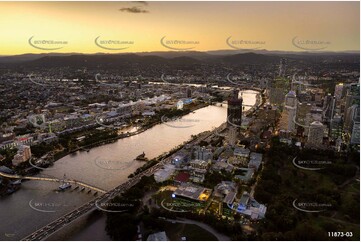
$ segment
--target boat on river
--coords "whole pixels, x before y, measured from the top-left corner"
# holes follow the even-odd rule
[[[145,153],[143,151],[143,153],[137,156],[136,159],[136,160],[141,161],[146,161],[149,159],[145,157]]]

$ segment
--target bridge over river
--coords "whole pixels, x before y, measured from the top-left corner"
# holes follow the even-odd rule
[[[28,176],[24,176],[12,174],[4,173],[5,172],[0,172],[0,176],[11,179],[31,180],[43,181],[54,182],[59,182],[57,183],[63,182],[68,183],[86,188],[101,193],[106,193],[106,191],[102,189],[92,185],[79,181],[71,179],[63,179],[48,177],[44,177]]]
[[[22,239],[26,241],[33,240],[39,241],[40,240],[44,240],[52,234],[74,221],[80,217],[94,210],[99,208],[98,204],[106,203],[112,200],[116,196],[120,195],[133,186],[139,182],[143,176],[151,176],[158,170],[171,161],[171,156],[164,159],[155,165],[129,179],[128,181],[111,190],[88,202],[74,210],[60,217],[54,221],[29,235]],[[225,127],[225,125],[220,126],[211,132],[206,132],[201,135],[196,139],[188,143],[190,144],[194,144],[208,138],[216,132],[222,131]],[[16,178],[16,175],[12,175],[11,174],[12,178]],[[35,179],[38,179],[42,180],[39,177]],[[59,178],[58,181],[62,181]],[[48,178],[42,178],[45,179],[50,179]],[[51,181],[53,181],[51,177]],[[79,182],[76,183],[79,184]]]

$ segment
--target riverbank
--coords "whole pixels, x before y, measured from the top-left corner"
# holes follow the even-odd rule
[[[187,141],[194,135],[207,131],[224,123],[227,111],[226,107],[219,107],[214,105],[210,105],[185,116],[182,119],[188,122],[188,120],[199,120],[193,126],[181,129],[172,127],[165,123],[156,126],[138,135],[124,139],[121,139],[113,143],[93,148],[88,152],[78,152],[74,155],[67,156],[55,162],[53,167],[46,169],[40,173],[42,176],[57,177],[63,177],[64,173],[69,178],[73,178],[80,181],[97,186],[105,190],[110,190],[128,181],[128,176],[145,163],[133,161],[135,157],[144,151],[147,156],[150,160],[170,150]],[[17,192],[0,201],[0,205],[2,209],[3,217],[6,218],[6,222],[0,223],[0,240],[20,240],[29,234],[60,217],[75,208],[90,201],[94,197],[82,192],[69,190],[62,192],[56,192],[58,185],[54,183],[35,181],[28,181],[22,184],[22,188]],[[49,204],[63,205],[52,209],[58,212],[50,213],[42,213],[34,210],[29,207],[29,201],[36,202],[39,206]],[[3,233],[14,234],[11,239],[7,238]],[[27,220],[33,220],[33,223],[22,223]]]
[[[209,131],[225,122],[227,108],[214,105],[210,105],[185,116],[184,120],[199,120],[190,127],[181,129],[172,127],[164,123],[155,126],[140,134],[127,139],[121,139],[116,142],[109,144],[92,148],[89,152],[78,152],[74,155],[67,156],[55,162],[53,167],[44,170],[41,174],[46,176],[55,177],[61,177],[66,173],[67,177],[72,178],[109,190],[127,181],[129,174],[131,174],[145,163],[132,160],[138,155],[144,151],[149,159],[153,159],[187,141],[194,135]],[[7,219],[0,223],[0,240],[20,240],[37,229],[51,222],[75,208],[93,199],[93,196],[77,191],[67,191],[60,193],[55,191],[58,186],[54,183],[34,181],[26,181],[20,190],[12,195],[0,200],[3,217]],[[50,213],[42,213],[35,211],[29,207],[29,200],[41,204],[49,204],[64,205],[54,208],[58,212]],[[254,95],[248,99],[244,99],[245,104],[253,105],[255,101]],[[10,239],[3,234],[15,234]],[[79,230],[87,230],[87,224]],[[33,220],[33,223],[26,223],[22,221]],[[93,233],[88,230],[89,236]]]
[[[141,134],[142,133],[150,129],[159,124],[163,123],[162,117],[157,117],[157,120],[148,124],[133,132],[122,133],[117,135],[117,136],[112,138],[98,141],[91,144],[86,145],[78,147],[70,151],[69,152],[65,146],[59,153],[54,150],[50,151],[46,155],[52,154],[52,157],[54,157],[54,160],[48,163],[43,166],[37,166],[33,164],[38,162],[36,161],[31,161],[32,164],[29,164],[33,167],[26,166],[23,170],[18,171],[19,174],[24,175],[35,175],[48,168],[54,165],[55,162],[59,160],[68,155],[72,155],[79,151],[84,151],[89,152],[93,148],[113,143],[119,140]],[[203,102],[195,105],[191,105],[188,109],[183,110],[181,117],[189,114],[199,109],[205,108],[205,107],[209,106],[209,103],[203,103]],[[133,158],[136,159],[136,157]]]

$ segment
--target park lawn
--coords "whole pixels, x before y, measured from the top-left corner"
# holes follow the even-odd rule
[[[355,181],[352,182],[346,186],[345,191],[346,192],[353,193],[357,193],[357,195],[360,191],[360,183],[355,180]]]
[[[337,218],[333,218],[322,216],[318,216],[317,218],[313,218],[313,219],[308,222],[310,222],[315,226],[321,227],[325,230],[323,231],[332,232],[344,232],[344,233],[348,232],[352,232],[354,236],[350,237],[336,238],[334,237],[329,239],[336,240],[340,240],[359,241],[360,239],[360,232],[359,225],[357,224],[350,223],[344,220],[341,220]]]

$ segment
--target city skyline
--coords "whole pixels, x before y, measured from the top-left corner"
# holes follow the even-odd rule
[[[1,2],[0,6],[2,37],[0,41],[0,55],[14,55],[28,53],[42,53],[46,52],[69,53],[73,52],[86,54],[97,53],[128,53],[162,51],[200,51],[250,49],[254,50],[289,51],[301,52],[306,51],[359,51],[360,40],[359,7],[359,2],[174,2],[31,2]],[[61,41],[63,44],[49,44],[49,41]],[[105,43],[110,40],[114,42]]]
[[[360,241],[360,2],[53,2],[4,2],[0,1],[0,209],[3,218],[0,222],[0,241]]]

